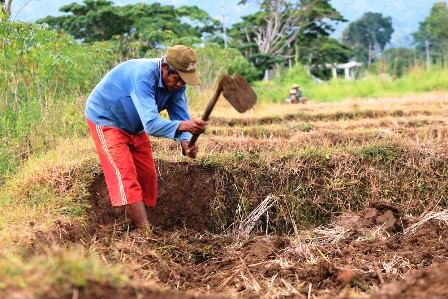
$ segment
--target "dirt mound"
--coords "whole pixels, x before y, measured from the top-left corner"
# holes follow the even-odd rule
[[[404,279],[382,286],[380,290],[373,293],[370,299],[381,299],[404,298],[410,299],[425,298],[448,298],[448,262],[446,263],[434,265],[426,269],[411,272],[406,275]]]
[[[339,216],[333,221],[333,224],[342,226],[347,229],[356,230],[358,234],[361,234],[370,231],[374,228],[379,232],[384,232],[390,234],[394,234],[403,232],[403,228],[416,221],[414,218],[405,216],[398,205],[388,202],[370,202],[369,207],[358,213],[354,214],[346,213]]]
[[[169,230],[157,225],[151,235],[142,235],[126,228],[123,213],[112,208],[104,201],[104,208],[96,207],[92,201],[93,222],[86,227],[97,227],[93,232],[75,224],[60,223],[51,241],[46,233],[36,232],[36,244],[50,244],[58,241],[75,243],[95,251],[108,264],[125,264],[134,284],[150,282],[175,291],[164,292],[145,286],[126,285],[117,290],[112,287],[93,283],[78,292],[82,298],[101,298],[113,293],[115,298],[128,298],[136,290],[146,298],[207,298],[211,295],[216,295],[220,298],[251,298],[304,297],[311,296],[323,298],[354,298],[354,294],[364,295],[360,298],[419,298],[426,288],[431,289],[434,298],[446,293],[445,285],[448,254],[448,226],[436,219],[426,221],[413,230],[408,230],[409,226],[416,223],[416,219],[403,215],[399,206],[382,202],[375,203],[359,213],[341,215],[328,225],[320,227],[292,236],[258,235],[243,236],[222,234],[216,235],[199,230],[207,221],[190,229],[187,222],[174,222],[175,216],[166,216]],[[105,191],[100,178],[96,182],[97,196]],[[173,170],[174,166],[168,164],[161,168],[162,174]],[[197,217],[197,209],[185,211],[192,217]],[[194,292],[191,296],[182,292]]]
[[[201,231],[210,229],[210,204],[216,197],[215,181],[212,170],[207,169],[200,166],[186,163],[182,164],[158,161],[158,201],[156,207],[147,208],[148,216],[150,220],[151,224],[167,229],[180,228],[189,228],[197,231]]]

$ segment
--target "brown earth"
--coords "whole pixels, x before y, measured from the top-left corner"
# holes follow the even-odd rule
[[[446,149],[448,93],[409,98],[362,101],[362,111],[358,102],[307,104],[294,113],[289,106],[284,117],[254,115],[253,119],[246,116],[229,120],[226,111],[223,117],[214,117],[215,129],[211,128],[211,135],[202,137],[213,141],[206,152],[240,152],[257,154],[258,150],[286,152],[290,142],[300,146],[341,146],[351,144],[367,144],[387,138],[409,143],[418,148],[429,148],[428,152],[415,150],[415,156],[424,158],[420,164],[413,161],[403,161],[402,165],[412,169],[404,173],[414,175],[413,181],[406,181],[407,177],[396,173],[397,169],[391,167],[390,176],[385,176],[390,185],[380,183],[384,178],[372,172],[372,183],[364,186],[373,193],[388,190],[398,183],[408,186],[397,191],[405,190],[406,195],[400,205],[386,202],[372,202],[358,213],[348,213],[337,216],[331,211],[324,215],[332,218],[329,224],[312,228],[291,227],[279,234],[265,233],[260,229],[249,235],[239,233],[235,215],[238,206],[234,203],[237,186],[225,186],[213,169],[191,163],[156,161],[159,185],[157,206],[147,209],[153,232],[144,235],[136,232],[122,208],[111,208],[103,176],[99,174],[91,184],[87,223],[57,222],[57,229],[51,234],[40,231],[35,232],[32,251],[54,245],[82,246],[99,257],[105,265],[124,264],[132,282],[124,285],[103,285],[97,282],[88,284],[85,288],[45,293],[43,298],[323,298],[448,298],[448,214],[427,214],[424,220],[407,215],[406,198],[416,198],[427,211],[445,206],[445,164],[438,160],[446,161],[440,150]],[[348,163],[356,172],[353,177],[343,175],[345,167],[334,171],[347,185],[341,186],[335,183],[331,192],[340,192],[334,205],[344,204],[352,189],[350,183],[370,174],[357,163]],[[438,195],[417,192],[419,179],[425,177],[417,167],[432,163],[435,174],[433,191]],[[230,215],[224,228],[216,229],[214,216],[218,210]],[[261,180],[272,180],[263,185],[269,190],[276,187],[275,177],[260,175]],[[313,193],[323,207],[311,206],[324,210],[329,197],[318,198],[321,193]],[[167,143],[153,143],[155,152],[167,151]],[[244,188],[254,193],[262,187],[249,182]],[[393,196],[385,193],[382,197],[371,196],[361,199],[367,201]],[[219,196],[225,207],[209,205]],[[318,189],[324,184],[310,180],[310,188]],[[247,142],[235,142],[243,132]],[[298,179],[307,180],[305,173]],[[13,298],[32,298],[28,296],[17,296]],[[270,217],[274,219],[275,205]],[[258,126],[269,124],[269,129]],[[428,146],[441,144],[440,148]],[[265,194],[260,191],[256,198]]]
[[[86,288],[61,294],[46,294],[47,298],[263,298],[424,298],[448,298],[448,226],[441,220],[434,219],[418,224],[417,219],[402,214],[399,206],[382,202],[372,203],[370,207],[358,213],[340,215],[327,226],[317,227],[308,231],[297,231],[296,236],[256,235],[239,235],[235,229],[215,235],[209,231],[210,220],[209,202],[216,196],[212,170],[195,165],[169,163],[157,161],[159,184],[159,198],[156,207],[148,208],[149,218],[154,227],[152,234],[144,235],[135,231],[121,208],[111,208],[103,176],[99,175],[92,185],[89,212],[90,218],[87,226],[59,222],[59,230],[52,236],[36,233],[39,243],[54,243],[81,244],[99,255],[106,264],[125,264],[132,278],[132,284],[121,286],[91,284]],[[188,195],[176,190],[190,190]]]

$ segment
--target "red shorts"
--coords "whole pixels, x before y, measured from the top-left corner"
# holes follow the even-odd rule
[[[146,206],[153,206],[156,204],[157,191],[157,179],[151,143],[146,132],[136,135],[130,134],[120,129],[111,127],[99,126],[88,120],[87,120],[96,148],[104,174],[112,205],[119,206],[130,204],[143,200]]]

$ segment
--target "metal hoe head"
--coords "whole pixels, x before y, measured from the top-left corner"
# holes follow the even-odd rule
[[[257,95],[244,78],[243,76],[239,75],[233,77],[225,73],[221,78],[220,83],[222,90],[223,95],[230,104],[240,113],[242,113],[252,108],[255,104],[257,99]]]
[[[247,82],[241,75],[237,75],[235,78],[225,73],[221,78],[219,82],[218,87],[210,99],[208,104],[202,117],[202,120],[208,120],[211,113],[216,103],[221,92],[228,102],[240,113],[244,112],[252,108],[256,102],[257,96],[256,94]],[[192,147],[195,143],[199,135],[200,134],[194,134],[190,140],[189,147]]]

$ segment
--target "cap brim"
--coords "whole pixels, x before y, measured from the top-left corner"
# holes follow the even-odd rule
[[[178,71],[178,73],[184,82],[189,85],[201,85],[202,83],[198,76],[196,72],[191,72],[189,73]]]

